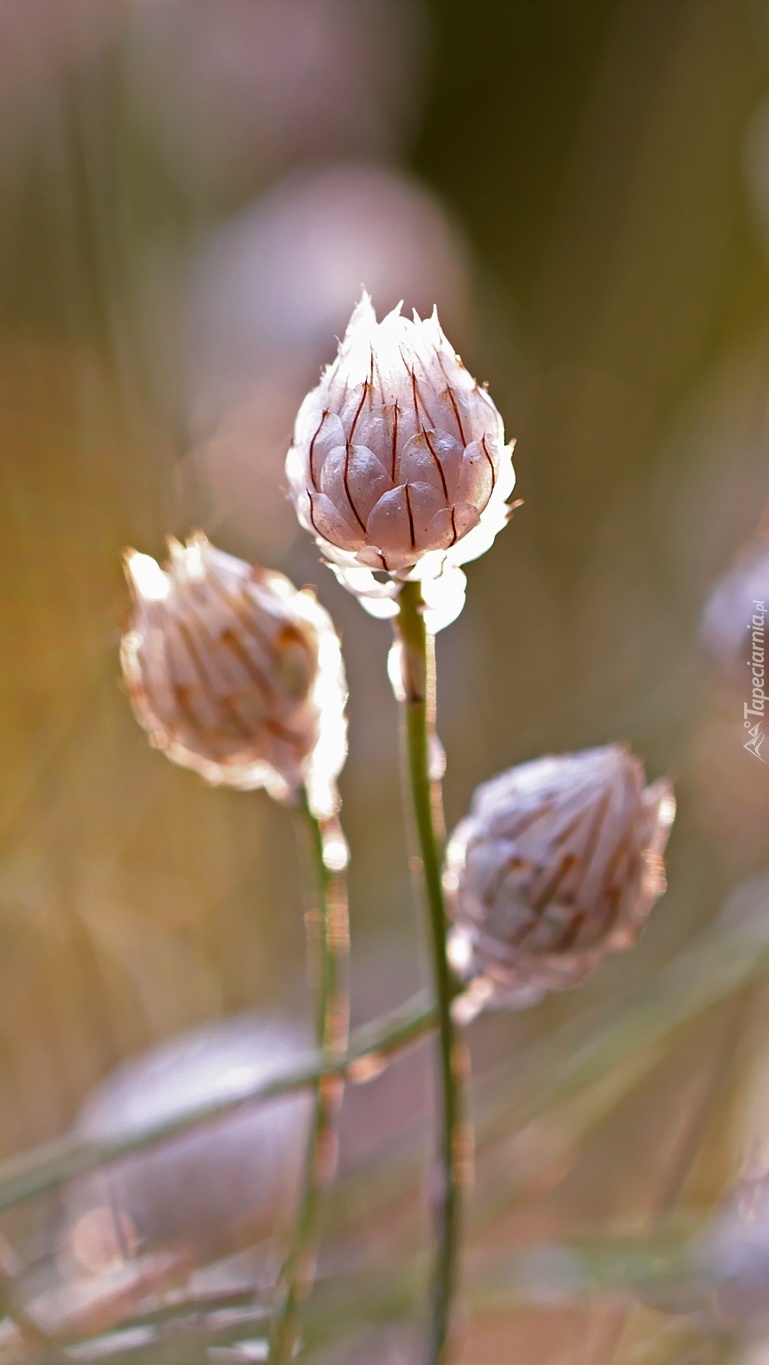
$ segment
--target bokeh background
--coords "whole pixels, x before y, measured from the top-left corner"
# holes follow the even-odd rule
[[[481,1150],[470,1228],[471,1254],[502,1267],[510,1255],[589,1237],[610,1250],[614,1239],[705,1221],[744,1169],[760,1170],[769,1153],[769,997],[757,965],[703,1002],[691,942],[718,941],[769,910],[769,768],[743,749],[744,674],[702,647],[700,619],[714,585],[761,528],[769,489],[769,4],[764,0],[52,0],[0,0],[0,1156],[10,1157],[67,1131],[92,1087],[124,1059],[175,1033],[240,1012],[306,1016],[301,878],[291,817],[264,798],[210,790],[148,749],[120,689],[117,648],[128,605],[120,561],[124,545],[162,556],[165,536],[200,526],[223,548],[313,584],[342,631],[351,691],[350,757],[343,777],[344,822],[352,850],[353,995],[358,1022],[402,1000],[426,976],[400,814],[395,707],[384,675],[389,632],[342,592],[294,523],[281,472],[293,418],[365,283],[379,308],[437,306],[449,337],[493,395],[517,444],[519,512],[491,552],[470,569],[467,609],[439,641],[440,732],[448,754],[446,805],[451,825],[465,812],[475,783],[537,754],[626,738],[654,776],[673,773],[680,811],[670,850],[670,888],[639,947],[582,988],[525,1014],[484,1019],[473,1028]],[[478,1304],[466,1322],[463,1365],[758,1360],[709,1321],[674,1314],[598,1280],[578,1293],[557,1256]],[[381,1282],[426,1243],[428,1215],[419,1190],[430,1144],[429,1050],[421,1049],[345,1101],[341,1184],[326,1221],[329,1274],[368,1268]],[[349,1294],[312,1349],[327,1364],[414,1360],[405,1321],[419,1309],[416,1283],[410,1299],[356,1310]],[[17,1209],[5,1225],[33,1282],[72,1274],[65,1201]],[[598,1035],[604,1044],[592,1073],[565,1095],[555,1083]]]

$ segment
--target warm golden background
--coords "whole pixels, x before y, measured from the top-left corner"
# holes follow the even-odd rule
[[[676,968],[690,989],[689,940],[716,922],[727,895],[769,867],[769,772],[742,749],[742,692],[712,679],[697,640],[707,592],[760,523],[769,489],[769,4],[761,0],[105,0],[0,0],[0,946],[0,1157],[65,1132],[91,1086],[124,1057],[171,1033],[238,1010],[304,1011],[301,887],[290,816],[264,798],[210,790],[148,749],[119,687],[117,644],[128,603],[120,566],[125,544],[160,556],[164,537],[201,525],[221,547],[313,583],[342,630],[351,689],[351,751],[342,786],[352,851],[353,970],[357,1020],[395,1003],[416,986],[421,967],[398,804],[396,713],[383,672],[389,633],[343,594],[296,526],[282,487],[282,463],[294,413],[365,283],[379,306],[438,307],[448,336],[492,393],[517,443],[518,491],[526,503],[486,558],[470,568],[467,610],[439,641],[440,731],[448,753],[447,810],[453,824],[480,779],[538,753],[627,738],[652,776],[673,772],[680,810],[670,849],[670,887],[637,951],[605,967],[584,990],[475,1027],[481,1126],[496,1113],[495,1137],[481,1153],[474,1245],[504,1254],[571,1237],[611,1238],[706,1216],[747,1163],[754,1169],[769,1151],[768,996],[759,979],[639,1048],[632,1038],[603,1077],[568,1100],[555,1096],[519,1131],[514,1086],[532,1093],[599,1028],[611,1034],[630,991],[647,990],[653,1020],[657,975]],[[748,1358],[710,1333],[599,1287],[565,1302],[498,1301],[469,1327],[463,1365],[721,1362]],[[393,1151],[427,1154],[425,1070],[415,1057],[349,1098],[333,1267],[392,1269],[427,1236],[419,1198],[371,1211]],[[42,1266],[62,1236],[59,1204],[18,1211],[6,1225],[26,1263]],[[355,1347],[350,1362],[412,1361],[382,1340]],[[766,913],[761,880],[741,890],[745,914]],[[316,1360],[341,1365],[342,1347]]]

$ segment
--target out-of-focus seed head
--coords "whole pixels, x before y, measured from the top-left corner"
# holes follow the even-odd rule
[[[744,690],[746,700],[750,697],[753,687],[763,675],[760,671],[757,679],[753,673],[753,666],[763,670],[766,628],[765,621],[769,604],[769,536],[764,534],[751,542],[740,554],[731,568],[717,582],[711,592],[702,616],[701,641],[714,668],[723,680]]]
[[[123,673],[136,717],[154,744],[175,762],[198,772],[208,781],[241,789],[265,788],[276,800],[294,801],[303,786],[317,818],[331,816],[337,805],[336,780],[346,756],[345,681],[339,641],[331,620],[309,590],[298,591],[282,574],[250,565],[213,547],[200,532],[183,544],[169,541],[169,562],[163,568],[148,555],[127,552],[126,571],[134,602],[133,617],[120,647]]]
[[[675,810],[671,787],[665,779],[647,788],[641,762],[621,745],[611,745],[564,756],[543,758],[513,768],[477,788],[469,815],[456,829],[448,844],[445,880],[454,925],[449,951],[459,976],[472,981],[479,1001],[502,1007],[522,1007],[536,1002],[548,991],[576,986],[605,956],[630,946],[640,933],[650,909],[665,888],[663,856]]]
[[[769,1330],[769,1174],[745,1176],[735,1188],[703,1236],[701,1257],[711,1289],[710,1306],[720,1324],[745,1335],[765,1335]]]
[[[210,1123],[135,1152],[72,1184],[68,1202],[68,1250],[78,1268],[100,1272],[131,1256],[168,1250],[197,1265],[272,1235],[288,1225],[295,1204],[312,1103],[309,1093],[294,1093],[254,1106],[242,1105]],[[288,1021],[243,1015],[212,1023],[165,1041],[125,1063],[103,1080],[86,1100],[73,1128],[77,1140],[128,1140],[148,1126],[178,1119],[206,1102],[237,1100],[255,1086],[277,1077],[308,1048],[304,1032]]]
[[[488,393],[471,377],[443,334],[436,312],[426,319],[402,317],[399,306],[378,323],[369,295],[364,294],[352,316],[336,359],[301,405],[286,466],[290,490],[301,524],[315,535],[321,551],[344,585],[360,596],[372,614],[393,615],[397,609],[394,599],[404,579],[422,580],[429,628],[436,630],[457,616],[464,599],[464,576],[457,566],[483,554],[509,518],[507,500],[514,486],[511,444],[505,445],[502,419]]]

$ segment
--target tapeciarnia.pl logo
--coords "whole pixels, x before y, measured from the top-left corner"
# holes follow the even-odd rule
[[[750,624],[750,636],[751,654],[747,661],[750,671],[751,700],[743,705],[743,724],[749,735],[743,747],[761,761],[766,762],[760,751],[764,740],[763,724],[765,715],[766,695],[764,688],[765,678],[765,619],[766,613],[764,600],[753,599],[754,610]]]

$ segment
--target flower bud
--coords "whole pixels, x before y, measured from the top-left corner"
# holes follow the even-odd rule
[[[271,1235],[288,1225],[296,1198],[312,1108],[310,1092],[294,1092],[255,1106],[241,1105],[206,1124],[136,1151],[74,1182],[68,1198],[68,1249],[78,1265],[97,1272],[130,1255],[163,1251],[177,1252],[196,1265]],[[277,1076],[306,1052],[307,1041],[302,1030],[284,1020],[242,1015],[210,1023],[162,1042],[115,1069],[87,1097],[73,1128],[76,1138],[95,1142],[128,1139],[152,1125],[180,1119],[203,1103],[235,1100]]]
[[[449,953],[459,974],[474,981],[478,999],[504,1007],[522,1007],[536,1002],[548,991],[576,986],[605,956],[630,946],[639,935],[649,911],[665,887],[662,857],[675,811],[671,787],[665,779],[645,789],[642,764],[622,745],[611,745],[564,756],[542,758],[511,769],[477,788],[468,817],[458,826],[448,844],[445,879],[454,926]]]
[[[298,591],[282,574],[250,565],[213,547],[200,532],[183,545],[171,539],[169,563],[163,569],[151,557],[129,550],[125,567],[134,602],[133,618],[121,646],[122,670],[136,716],[154,744],[175,762],[198,772],[208,781],[241,789],[265,788],[277,800],[292,801],[305,786],[311,807],[318,818],[330,816],[337,806],[336,780],[346,755],[345,681],[339,641],[331,620],[309,590]]]
[[[743,1176],[702,1236],[701,1260],[710,1280],[710,1305],[720,1325],[747,1334],[769,1334],[769,1175],[765,1173]]]
[[[513,488],[512,445],[505,445],[502,419],[487,392],[470,376],[444,336],[435,311],[428,319],[402,317],[399,306],[378,323],[369,295],[365,294],[353,313],[337,357],[301,405],[286,466],[290,490],[301,524],[315,535],[321,551],[346,587],[360,595],[373,614],[394,615],[398,583],[413,577],[424,581],[423,596],[436,618],[427,624],[434,629],[454,618],[462,604],[464,577],[456,567],[484,553],[508,519],[507,499]]]
[[[713,587],[703,613],[700,633],[703,646],[715,671],[724,681],[740,688],[749,703],[753,687],[763,679],[767,603],[769,599],[769,537],[765,534],[755,538],[740,554],[733,565]]]

